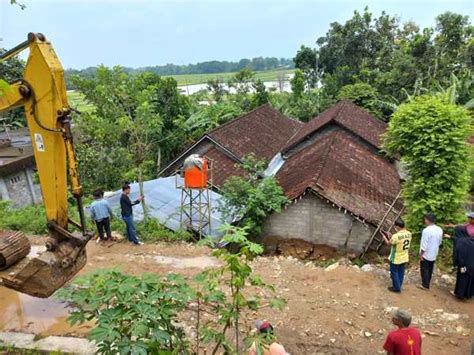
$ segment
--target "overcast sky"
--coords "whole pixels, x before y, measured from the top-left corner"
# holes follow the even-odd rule
[[[147,0],[18,0],[27,6],[25,10],[10,5],[10,0],[0,0],[0,47],[9,48],[26,39],[26,34],[31,31],[44,33],[52,42],[65,68],[82,68],[99,64],[137,67],[170,63],[185,64],[209,60],[235,60],[260,56],[293,57],[301,44],[313,46],[316,39],[327,31],[329,24],[335,21],[342,22],[351,17],[353,10],[362,10],[366,4],[374,14],[379,14],[382,10],[399,16],[402,21],[412,20],[423,26],[433,26],[435,16],[445,11],[451,11],[474,16],[474,0],[431,0],[427,1],[413,0],[360,1],[342,0],[319,1],[313,0],[209,0],[203,1],[191,0],[177,1]]]

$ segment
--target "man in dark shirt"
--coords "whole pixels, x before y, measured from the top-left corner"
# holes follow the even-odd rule
[[[122,218],[126,225],[126,229],[128,240],[135,244],[135,245],[139,245],[144,244],[137,239],[133,218],[133,206],[138,204],[143,200],[143,196],[141,196],[136,200],[132,202],[129,197],[130,191],[130,185],[126,184],[122,186],[122,194],[120,199],[121,211]]]

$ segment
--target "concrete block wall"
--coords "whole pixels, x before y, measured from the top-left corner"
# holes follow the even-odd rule
[[[311,243],[328,245],[344,251],[361,253],[371,235],[373,229],[354,218],[350,214],[346,214],[320,198],[312,194],[308,194],[295,204],[290,205],[280,213],[275,213],[268,218],[264,224],[263,241],[265,241],[265,236],[286,239],[302,239]]]
[[[22,207],[40,202],[41,198],[38,194],[38,190],[33,182],[34,171],[30,168],[25,168],[12,174],[0,177],[0,199],[5,200],[11,200],[13,207]]]

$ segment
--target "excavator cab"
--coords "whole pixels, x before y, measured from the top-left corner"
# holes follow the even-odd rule
[[[68,103],[63,68],[51,44],[42,33],[29,33],[27,40],[8,51],[0,55],[0,61],[5,60],[28,48],[29,54],[22,79],[9,85],[0,91],[0,112],[23,106],[32,143],[46,214],[48,231],[50,235],[45,243],[45,250],[38,255],[26,256],[31,249],[28,238],[22,233],[14,233],[0,232],[0,276],[3,286],[37,297],[48,297],[72,278],[82,269],[86,262],[86,245],[92,235],[86,229],[86,224],[82,201],[83,190],[79,181],[78,166],[75,156],[70,118],[71,110]],[[78,208],[79,222],[75,222],[69,215],[69,209],[67,196],[69,186]],[[70,229],[76,229],[79,233],[73,233]]]

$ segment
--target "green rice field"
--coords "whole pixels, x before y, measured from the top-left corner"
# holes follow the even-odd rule
[[[228,81],[231,77],[235,75],[235,72],[228,72],[224,73],[204,74],[185,74],[169,76],[177,80],[179,86],[202,84],[206,84],[208,80],[217,78],[221,78],[225,81]],[[273,70],[269,71],[255,72],[255,79],[259,79],[263,81],[276,81],[278,76],[281,74],[290,74],[294,72],[294,69],[285,69],[283,70]]]

